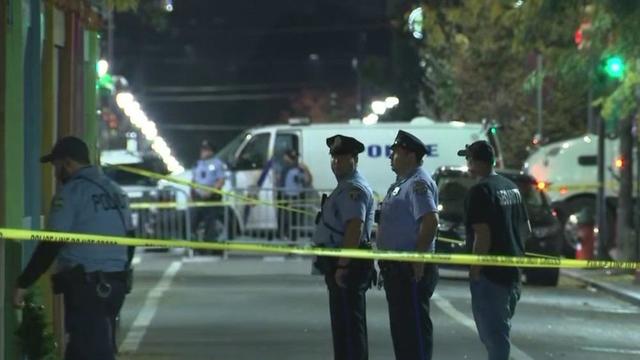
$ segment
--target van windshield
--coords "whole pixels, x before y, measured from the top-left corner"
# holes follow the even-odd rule
[[[226,164],[232,164],[237,153],[239,147],[243,142],[248,135],[251,135],[247,132],[243,132],[231,141],[226,145],[217,153],[217,157],[222,160]]]

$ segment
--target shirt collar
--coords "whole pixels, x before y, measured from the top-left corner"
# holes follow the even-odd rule
[[[353,179],[359,176],[357,169],[356,170],[340,179],[338,179],[338,183],[341,184],[345,182]]]

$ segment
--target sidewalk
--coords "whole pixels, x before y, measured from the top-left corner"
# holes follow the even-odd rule
[[[629,302],[640,307],[640,283],[634,283],[634,274],[629,273],[619,274],[608,270],[562,269],[560,274],[575,279],[625,301]]]

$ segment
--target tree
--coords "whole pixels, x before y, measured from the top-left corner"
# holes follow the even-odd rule
[[[533,12],[524,6],[516,7],[513,1],[468,0],[464,1],[449,1],[445,7],[438,1],[426,1],[423,6],[425,10],[425,39],[421,49],[426,78],[435,90],[431,105],[440,118],[464,121],[495,120],[503,125],[503,137],[510,140],[502,143],[507,166],[519,168],[528,154],[527,150],[536,127],[534,93],[536,82],[543,80],[545,133],[550,141],[584,132],[585,106],[578,106],[586,100],[586,85],[576,87],[565,83],[560,83],[546,73],[538,74],[534,71],[536,54],[544,56],[556,46],[566,47],[573,46],[571,36],[564,36],[574,31],[559,23],[549,25],[543,33],[539,31],[536,39],[523,39],[528,36],[527,27],[533,25],[534,21],[526,17]]]
[[[590,1],[571,1],[534,0],[525,2],[526,17],[521,28],[519,45],[540,39],[540,28],[548,29],[554,24],[565,24],[570,20],[564,27],[577,26],[582,30],[580,50],[560,44],[548,48],[548,57],[555,63],[554,74],[560,84],[566,84],[573,88],[582,89],[585,84],[581,79],[588,78],[586,85],[593,92],[595,101],[587,106],[596,106],[613,133],[620,137],[620,188],[618,196],[617,225],[616,235],[622,258],[629,260],[637,257],[636,245],[632,235],[633,219],[631,210],[632,202],[632,175],[633,153],[632,124],[638,113],[638,95],[639,81],[637,64],[624,59],[637,59],[640,51],[640,26],[636,20],[640,14],[640,3],[629,0]]]

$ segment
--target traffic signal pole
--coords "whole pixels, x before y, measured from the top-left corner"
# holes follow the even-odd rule
[[[604,189],[605,181],[604,171],[605,153],[605,127],[604,120],[600,115],[597,118],[598,133],[597,156],[597,184],[598,184],[596,200],[596,224],[598,231],[597,237],[598,243],[596,257],[598,259],[603,259],[607,257],[607,241],[608,235],[606,218],[606,202]]]

